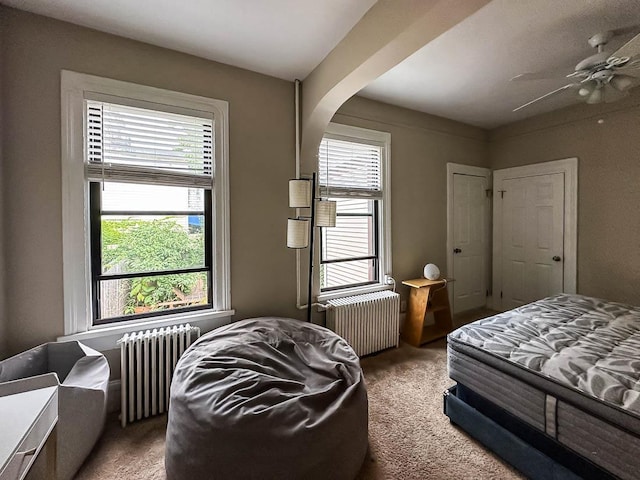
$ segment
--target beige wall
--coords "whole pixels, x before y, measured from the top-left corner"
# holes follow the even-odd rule
[[[3,85],[2,74],[0,70],[0,359],[4,358],[6,354],[7,344],[7,318],[5,310],[5,299],[4,280],[5,264],[4,266],[3,217],[4,213],[2,194],[4,190],[2,180],[3,160],[2,137],[1,133],[3,130],[2,89]],[[0,33],[0,65],[4,63],[3,44],[4,46],[3,37]],[[0,14],[0,32],[3,30],[3,20]]]
[[[332,122],[391,132],[392,240],[393,274],[399,285],[402,280],[421,277],[425,263],[435,263],[445,273],[446,263],[446,216],[447,188],[446,165],[449,162],[488,167],[488,156],[485,130],[438,117],[357,97],[353,97],[338,110]],[[399,286],[400,293],[406,298],[408,287]]]
[[[9,351],[14,352],[63,335],[60,126],[60,70],[65,69],[229,101],[230,131],[231,251],[232,301],[238,318],[260,315],[301,316],[295,308],[295,254],[285,247],[286,219],[290,212],[287,206],[287,180],[294,176],[294,116],[292,83],[27,13],[0,7],[3,22],[2,100],[4,112],[2,175],[6,186],[3,192]]]
[[[4,113],[8,121],[3,133],[5,163],[1,172],[8,188],[3,191],[7,282],[7,302],[9,350],[13,353],[63,334],[60,137],[60,69],[65,69],[225,100],[230,103],[231,264],[233,308],[237,311],[236,319],[261,315],[304,316],[295,309],[295,254],[285,247],[285,221],[290,212],[287,206],[287,180],[294,175],[293,83],[15,10],[3,8],[5,53],[2,69]],[[392,133],[392,211],[394,275],[398,280],[419,276],[427,260],[445,265],[446,197],[446,162],[487,165],[485,132],[454,122],[356,97],[344,105],[334,121],[387,131]]]
[[[285,248],[285,220],[290,213],[287,204],[287,180],[294,175],[293,83],[11,9],[3,8],[5,53],[2,69],[4,113],[9,122],[3,132],[5,162],[1,171],[9,188],[3,191],[7,282],[7,302],[9,350],[15,352],[63,334],[60,148],[60,69],[65,69],[225,100],[230,102],[231,253],[232,303],[237,312],[236,319],[260,315],[303,316],[295,308],[295,253]],[[399,280],[419,276],[426,261],[445,265],[446,197],[446,163],[450,161],[478,165],[487,165],[485,132],[462,124],[356,97],[342,107],[334,121],[387,131],[392,133],[392,211],[394,276]]]
[[[294,175],[293,83],[0,6],[2,21],[0,95],[2,134],[0,141],[0,181],[3,186],[0,201],[0,253],[3,247],[5,289],[0,281],[0,359],[5,338],[10,354],[63,334],[60,138],[60,69],[65,69],[225,100],[230,104],[231,252],[232,303],[237,312],[236,319],[261,315],[304,316],[295,309],[295,254],[285,247],[285,220],[291,212],[287,207],[287,180]],[[628,103],[596,107],[577,106],[489,132],[445,119],[356,97],[344,103],[332,121],[391,132],[393,276],[399,281],[421,275],[423,264],[433,261],[444,270],[446,235],[446,162],[500,168],[575,156],[580,157],[579,216],[579,292],[640,304],[640,186],[640,135],[633,134],[640,126],[640,93]]]
[[[640,90],[628,101],[602,105],[579,105],[496,129],[490,133],[489,149],[492,169],[497,169],[572,157],[579,157],[578,230],[578,293],[640,305]]]

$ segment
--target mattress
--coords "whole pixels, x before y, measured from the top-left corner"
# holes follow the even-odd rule
[[[640,462],[640,308],[583,296],[561,294],[458,328],[448,336],[448,363],[450,377],[484,397],[570,449],[621,478],[636,478]]]

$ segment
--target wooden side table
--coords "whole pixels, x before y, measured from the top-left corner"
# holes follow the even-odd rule
[[[406,320],[402,332],[402,338],[410,344],[417,347],[425,343],[444,337],[453,330],[452,320],[447,290],[447,283],[446,279],[430,280],[423,278],[403,281],[403,284],[411,287]],[[433,313],[435,321],[434,325],[424,325],[426,314]]]

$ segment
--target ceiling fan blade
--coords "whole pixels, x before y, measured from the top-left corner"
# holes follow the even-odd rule
[[[635,24],[637,25],[633,25],[612,30],[610,31],[612,32],[614,36],[626,35],[627,34],[636,33],[636,34],[640,32],[640,24]]]
[[[624,57],[628,57],[630,58],[640,54],[640,34],[638,34],[625,44],[619,49],[609,56],[611,57],[620,58]]]
[[[636,78],[640,78],[640,68],[636,68],[634,69],[630,69],[618,70],[617,69],[616,74],[623,74],[626,76],[630,76]]]
[[[535,103],[539,101],[559,93],[570,88],[576,88],[581,85],[572,83],[573,84],[568,84],[559,88],[539,97],[524,104],[512,110],[514,112],[518,111]]]
[[[553,79],[562,78],[567,76],[567,68],[562,68],[564,69],[549,70],[541,72],[527,72],[517,75],[510,79],[510,81],[517,81],[540,80]]]
[[[615,74],[622,74],[636,77],[640,77],[640,56],[636,56],[638,57],[633,58],[625,65],[623,67],[615,68]]]

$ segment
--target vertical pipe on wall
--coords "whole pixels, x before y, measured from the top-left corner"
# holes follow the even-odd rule
[[[4,290],[5,268],[4,245],[4,227],[3,223],[4,213],[4,199],[0,196],[0,360],[2,360],[8,352],[9,348],[7,337],[9,337],[8,321],[5,309],[5,294]],[[5,191],[2,184],[3,182],[3,156],[2,139],[0,134],[0,194]],[[3,120],[2,109],[2,97],[0,94],[0,133],[2,130],[2,124]],[[3,49],[3,36],[0,34],[0,56],[2,55]],[[0,27],[5,23],[0,20]],[[0,83],[2,82],[2,75],[0,75]],[[2,62],[2,58],[0,58],[0,65]],[[2,90],[0,84],[0,93]]]
[[[300,90],[301,82],[297,78],[294,83],[295,89],[294,99],[295,105],[295,178],[300,178],[300,150],[301,146],[300,141]],[[305,307],[301,303],[301,276],[300,272],[301,264],[301,256],[300,249],[296,249],[296,308],[301,309]],[[299,209],[296,209],[296,217],[299,217]]]
[[[298,310],[307,309],[307,321],[311,322],[312,314],[312,305],[327,306],[312,302],[313,294],[313,265],[314,259],[315,213],[317,175],[314,170],[312,177],[312,195],[310,216],[310,242],[309,249],[308,292],[306,305],[301,303],[301,249],[296,249],[296,306]],[[295,168],[296,178],[300,178],[301,172],[301,137],[300,95],[301,81],[296,79],[295,84]],[[296,209],[296,217],[300,217],[300,209]]]
[[[295,88],[295,155],[295,170],[296,178],[300,178],[300,90],[301,82],[297,78],[294,82]]]

